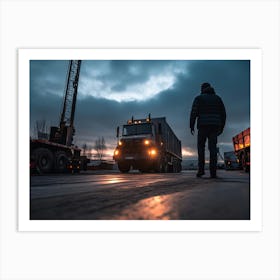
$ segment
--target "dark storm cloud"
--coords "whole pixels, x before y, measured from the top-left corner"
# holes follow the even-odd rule
[[[172,85],[175,79],[176,73],[185,71],[186,65],[186,61],[168,61],[162,60],[156,61],[152,60],[148,61],[134,60],[121,60],[108,61],[104,60],[100,61],[94,61],[84,61],[81,73],[80,84],[80,94],[83,96],[89,95],[97,97],[111,99],[119,101],[133,101],[141,99],[144,100],[156,94]]]
[[[50,94],[55,94],[60,95],[63,90],[65,86],[65,80],[68,63],[67,61],[50,61],[34,60],[30,62],[30,73],[31,73],[30,77],[31,89],[30,93],[32,99],[34,95]]]
[[[200,84],[206,81],[211,83],[215,89],[217,94],[221,96],[225,104],[227,112],[227,123],[224,133],[219,139],[219,144],[221,151],[228,151],[233,149],[231,141],[233,135],[250,126],[250,66],[249,61],[202,61],[105,61],[87,61],[83,62],[80,76],[81,82],[94,77],[101,80],[103,86],[107,83],[114,84],[114,90],[122,92],[131,84],[144,83],[153,75],[159,75],[163,72],[173,71],[175,78],[173,85],[149,99],[142,101],[120,102],[79,93],[84,88],[79,86],[79,91],[76,109],[75,123],[76,131],[75,141],[80,147],[84,144],[93,145],[95,139],[100,136],[104,136],[110,148],[114,147],[116,143],[116,127],[124,123],[132,116],[136,118],[142,118],[151,113],[153,117],[166,117],[168,122],[178,137],[182,142],[182,146],[190,152],[196,152],[196,138],[191,135],[189,129],[189,116],[192,103],[196,95],[200,93]],[[43,61],[31,63],[31,128],[35,120],[46,119],[52,125],[58,125],[67,68],[67,61]]]
[[[200,94],[200,86],[202,82],[210,82],[215,89],[217,94],[223,99],[227,112],[227,124],[223,133],[219,138],[219,143],[228,143],[228,145],[220,145],[223,151],[232,149],[231,139],[233,135],[250,126],[250,68],[249,61],[192,61],[188,66],[188,71],[189,75],[178,74],[177,81],[172,90],[163,91],[160,96],[157,96],[157,101],[153,106],[154,110],[161,111],[167,115],[173,124],[173,127],[182,141],[183,145],[190,147],[196,151],[196,138],[191,136],[189,132],[189,116],[193,100],[196,95]]]
[[[34,133],[33,129],[36,121],[45,120],[48,126],[53,125],[58,125],[59,121],[59,113],[61,108],[62,102],[62,98],[65,85],[65,80],[68,63],[67,61],[58,61],[38,60],[30,61],[30,131],[32,135]]]
[[[83,62],[83,68],[81,72],[81,81],[85,78],[97,78],[104,82],[112,82],[117,83],[116,89],[119,91],[131,84],[138,83],[142,83],[148,80],[152,74],[153,75],[162,74],[166,70],[176,64],[181,63],[177,61],[163,60],[152,60],[148,61],[136,60],[115,60],[111,61],[89,61]]]

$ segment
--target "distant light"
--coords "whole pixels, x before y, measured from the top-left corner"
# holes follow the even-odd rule
[[[184,157],[193,156],[195,155],[195,152],[187,148],[182,148],[182,154]]]

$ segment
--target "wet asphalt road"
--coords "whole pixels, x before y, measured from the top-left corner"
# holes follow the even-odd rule
[[[136,220],[140,219],[153,220],[163,219],[182,220],[245,220],[250,219],[250,175],[241,171],[230,171],[218,170],[218,179],[210,179],[206,172],[205,178],[195,178],[196,171],[184,171],[178,174],[143,174],[136,172],[122,174],[116,171],[89,171],[79,174],[31,176],[31,184],[30,193],[31,197],[30,210],[30,218],[37,220],[101,220],[123,219]]]

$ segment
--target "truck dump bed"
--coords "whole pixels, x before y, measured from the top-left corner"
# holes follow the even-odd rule
[[[152,117],[151,122],[155,124],[156,134],[157,135],[161,135],[163,141],[167,152],[175,156],[181,160],[182,158],[181,146],[181,142],[177,137],[166,121],[166,120],[165,116],[161,118],[153,118]]]

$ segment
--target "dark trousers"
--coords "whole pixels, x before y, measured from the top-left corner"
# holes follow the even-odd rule
[[[199,172],[204,172],[205,160],[205,145],[207,138],[208,140],[208,147],[210,154],[210,172],[211,176],[215,176],[216,174],[217,162],[217,143],[218,127],[206,126],[204,127],[199,128],[198,133],[197,145],[198,151],[198,166]]]

